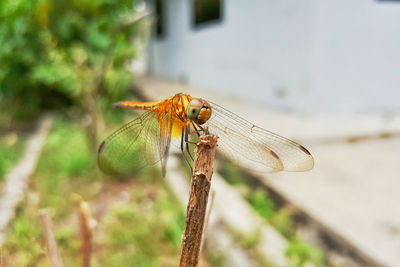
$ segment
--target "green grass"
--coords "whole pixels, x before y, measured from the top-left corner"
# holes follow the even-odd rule
[[[135,192],[138,188],[132,190],[131,194],[134,198],[131,202],[124,204],[113,205],[109,213],[104,220],[105,228],[101,243],[104,243],[103,251],[96,262],[102,262],[101,266],[174,266],[178,265],[181,239],[184,225],[184,213],[177,201],[165,186],[159,184],[156,188],[150,185],[140,189],[142,192]]]
[[[38,209],[43,208],[50,208],[56,241],[64,262],[64,266],[81,266],[79,230],[75,217],[77,210],[72,196],[77,193],[90,203],[94,214],[101,214],[96,217],[98,224],[93,232],[94,248],[92,259],[92,266],[177,266],[179,262],[181,243],[181,237],[183,233],[185,216],[184,209],[165,184],[158,169],[150,168],[143,171],[140,176],[122,180],[114,179],[99,172],[95,155],[90,152],[85,133],[82,126],[64,118],[57,117],[44,147],[35,173],[31,178],[30,187],[25,199],[18,208],[16,215],[10,226],[7,241],[2,250],[2,255],[8,255],[3,259],[5,266],[50,266],[38,218]]]
[[[3,255],[8,255],[8,258],[5,259],[14,265],[12,266],[35,266],[44,256],[44,247],[37,241],[40,239],[41,233],[40,227],[38,221],[32,221],[29,217],[25,217],[23,214],[19,214],[13,222],[11,226],[10,233],[7,239],[7,242],[4,247],[2,251]]]
[[[293,241],[289,243],[289,246],[286,251],[286,256],[290,259],[293,266],[300,267],[304,266],[307,262],[307,261],[312,262],[317,266],[325,266],[324,262],[324,258],[322,253],[321,250],[314,246],[305,242],[297,240],[298,241]]]
[[[248,201],[256,212],[262,217],[266,219],[269,219],[275,215],[276,210],[274,202],[269,198],[266,192],[258,189],[250,193],[248,193],[247,199]]]
[[[245,234],[235,229],[230,228],[229,231],[233,239],[236,243],[240,244],[241,248],[246,251],[246,253],[253,261],[257,263],[257,266],[262,267],[271,267],[274,266],[270,264],[262,253],[257,248],[260,242],[261,238],[261,229],[257,228],[251,232]]]
[[[0,181],[3,181],[6,174],[11,171],[11,169],[15,166],[22,155],[24,150],[25,140],[26,139],[21,136],[14,133],[8,133],[0,137]]]
[[[32,177],[35,189],[40,192],[40,207],[52,207],[57,208],[57,216],[67,216],[74,207],[70,202],[65,200],[70,198],[72,191],[82,195],[85,199],[89,198],[95,193],[95,189],[87,184],[97,179],[98,175],[95,156],[89,150],[85,133],[78,124],[71,123],[61,119],[57,119],[54,124],[53,129],[47,139],[39,161],[35,175]]]
[[[263,190],[250,186],[244,186],[244,182],[245,180],[238,167],[230,163],[225,160],[225,163],[219,171],[224,179],[231,185],[236,187],[242,194],[257,214],[269,223],[288,240],[288,247],[285,254],[293,266],[300,267],[305,266],[306,262],[311,262],[317,266],[324,266],[324,257],[322,251],[315,246],[300,240],[296,233],[291,217],[291,213],[289,209],[285,208],[278,208],[265,190]],[[245,250],[254,247],[256,243],[249,241],[254,241],[253,235],[247,236],[241,236],[240,240],[242,240],[241,245]],[[263,266],[269,263],[263,263],[260,254],[251,249],[252,257]],[[240,234],[233,232],[234,236],[240,237]],[[252,246],[248,247],[250,243]]]
[[[224,159],[224,163],[223,168],[222,168],[218,170],[224,178],[227,183],[234,186],[243,184],[243,181],[240,172],[239,167],[238,169],[237,165],[227,163],[227,159]]]

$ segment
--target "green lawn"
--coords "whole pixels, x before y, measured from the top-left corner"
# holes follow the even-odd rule
[[[38,218],[38,209],[49,207],[52,213],[55,236],[65,266],[81,266],[79,232],[76,216],[77,211],[73,195],[77,194],[90,203],[93,215],[98,223],[93,232],[94,248],[92,259],[93,266],[175,266],[179,263],[181,240],[185,217],[184,210],[166,186],[158,169],[144,171],[140,177],[122,180],[113,179],[102,174],[97,169],[96,156],[89,151],[84,132],[80,126],[69,120],[56,118],[53,129],[47,139],[35,173],[31,178],[29,190],[23,203],[18,207],[16,216],[11,224],[7,242],[2,250],[4,264],[12,266],[50,266]]]
[[[6,174],[16,165],[18,161],[21,157],[24,149],[25,141],[25,136],[14,132],[9,132],[0,136],[0,182],[3,182]]]

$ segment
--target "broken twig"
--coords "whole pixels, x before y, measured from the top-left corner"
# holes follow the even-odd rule
[[[63,267],[63,264],[60,256],[58,252],[54,235],[52,228],[52,223],[47,209],[43,209],[39,211],[39,217],[42,228],[43,233],[48,250],[48,254],[51,261],[51,266],[56,267]]]
[[[89,267],[91,258],[92,246],[92,230],[97,222],[93,218],[92,220],[89,204],[78,197],[77,203],[78,209],[78,216],[80,231],[81,244],[82,262],[82,267]]]
[[[184,234],[182,244],[182,252],[180,262],[180,266],[197,266],[201,244],[204,222],[207,206],[208,197],[210,189],[213,170],[213,163],[218,137],[213,135],[205,135],[200,137],[196,150],[196,158],[194,164],[194,168],[190,193],[187,209],[187,213]]]

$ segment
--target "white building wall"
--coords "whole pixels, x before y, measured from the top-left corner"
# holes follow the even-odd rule
[[[213,90],[270,106],[293,110],[314,112],[323,111],[347,112],[352,111],[400,111],[400,3],[371,0],[332,0],[328,1],[264,0],[241,1],[237,0],[224,0],[223,22],[198,29],[192,28],[191,7],[192,1],[182,0],[167,0],[166,5],[166,39],[153,41],[150,48],[150,73],[157,77],[188,82],[192,86]]]
[[[319,1],[316,10],[316,22],[315,26],[312,65],[312,89],[314,102],[321,98],[321,103],[331,110],[358,111],[400,111],[400,2],[392,1],[358,0]]]

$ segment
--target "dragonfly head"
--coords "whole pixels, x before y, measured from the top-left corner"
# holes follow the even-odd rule
[[[203,124],[210,118],[211,114],[211,107],[208,102],[204,100],[196,98],[194,98],[194,99],[190,101],[187,107],[187,116],[189,119],[194,121],[201,125]]]

